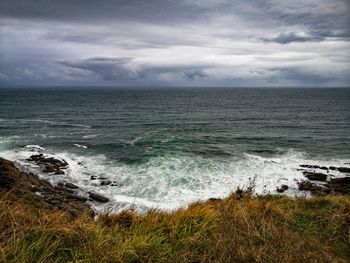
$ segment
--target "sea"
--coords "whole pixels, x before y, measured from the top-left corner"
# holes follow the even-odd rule
[[[306,179],[298,168],[302,164],[345,166],[350,164],[350,89],[343,88],[142,88],[83,87],[13,87],[0,89],[0,157],[12,160],[22,169],[37,173],[54,184],[64,181],[78,185],[80,194],[85,195],[89,190],[110,198],[110,202],[103,204],[88,201],[98,211],[106,209],[116,211],[131,209],[142,212],[150,209],[171,210],[184,207],[193,202],[206,200],[210,198],[224,198],[237,189],[253,186],[256,194],[278,194],[275,189],[284,183],[290,187],[284,194],[291,196],[306,195],[298,190],[297,182]],[[25,159],[37,153],[64,159],[70,164],[64,175],[55,175],[44,173],[34,164]],[[101,180],[113,180],[117,185],[100,185]],[[91,175],[100,179],[91,181]]]

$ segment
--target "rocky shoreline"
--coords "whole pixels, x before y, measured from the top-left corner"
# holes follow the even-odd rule
[[[91,192],[79,194],[79,187],[72,183],[63,181],[54,186],[48,181],[39,177],[33,173],[20,171],[12,162],[0,157],[0,196],[11,194],[24,199],[30,202],[35,206],[55,210],[62,210],[68,212],[73,218],[83,213],[87,213],[94,217],[94,210],[88,205],[87,201],[105,203],[110,201],[108,198],[97,193]],[[299,191],[307,191],[313,195],[319,196],[332,195],[350,195],[350,168],[346,167],[323,166],[302,164],[297,170],[303,173],[305,180],[297,181]],[[69,165],[65,160],[52,157],[48,157],[41,154],[35,154],[26,159],[29,162],[34,162],[45,173],[50,173],[53,175],[60,175],[64,174]],[[99,180],[101,186],[119,186],[116,182],[94,176],[91,176],[90,180]],[[284,184],[276,188],[276,193],[283,193],[291,187]],[[338,175],[334,175],[335,171]]]
[[[67,212],[71,217],[75,217],[85,213],[94,216],[95,212],[86,202],[88,201],[104,202],[108,202],[109,199],[96,193],[88,192],[86,196],[79,195],[76,191],[80,188],[78,186],[68,182],[61,182],[54,186],[48,181],[30,172],[28,173],[19,170],[11,161],[1,158],[0,159],[0,197],[7,195],[13,195],[17,198],[22,199],[36,207],[53,210],[62,210]],[[42,166],[44,172],[51,172],[57,174],[61,174],[63,169],[67,167],[68,163],[63,160],[59,160],[52,157],[46,158],[42,154],[38,155],[30,156],[30,161],[35,161],[37,164]]]
[[[303,169],[299,169],[308,180],[298,182],[298,189],[302,191],[310,191],[312,195],[320,195],[322,196],[331,194],[336,195],[350,195],[350,168],[346,167],[339,167],[329,166],[329,167],[314,165],[299,165]],[[332,172],[336,172],[335,171],[341,174],[336,177]],[[319,172],[320,170],[325,172]]]

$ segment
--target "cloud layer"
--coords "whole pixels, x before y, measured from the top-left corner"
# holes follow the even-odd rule
[[[350,86],[350,60],[349,5],[347,0],[244,0],[236,1],[182,0],[178,1],[162,0],[143,1],[139,0],[107,0],[103,1],[81,0],[63,0],[57,1],[35,0],[2,0],[0,10],[0,85],[104,85],[127,86]]]

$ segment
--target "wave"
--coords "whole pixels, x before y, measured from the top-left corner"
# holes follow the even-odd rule
[[[84,139],[90,139],[98,137],[100,134],[89,134],[91,135],[85,135],[81,137]]]
[[[87,149],[88,147],[84,145],[78,144],[73,144],[75,147],[80,148]]]
[[[128,144],[132,146],[136,145],[135,144],[143,139],[147,138],[147,136],[153,134],[153,133],[157,133],[157,131],[148,131],[150,132],[145,132],[145,133],[131,140],[128,140],[127,143]]]
[[[64,151],[54,152],[48,149],[44,153],[62,159],[68,162],[69,166],[65,175],[58,175],[52,176],[41,173],[37,167],[26,160],[33,153],[30,148],[25,147],[17,151],[9,150],[0,151],[0,156],[16,161],[16,164],[26,169],[34,171],[55,184],[63,180],[79,185],[82,194],[93,191],[109,197],[113,201],[106,204],[90,203],[98,210],[109,208],[116,210],[131,208],[141,212],[151,208],[170,210],[185,206],[192,202],[212,198],[223,198],[239,187],[243,187],[254,184],[256,193],[261,194],[271,193],[276,194],[276,187],[286,183],[290,188],[284,193],[291,196],[303,194],[298,191],[297,181],[305,179],[303,175],[298,169],[300,164],[311,164],[323,166],[341,166],[350,161],[341,159],[316,159],[309,157],[307,153],[293,150],[267,157],[256,154],[244,153],[240,157],[234,156],[222,158],[207,158],[203,156],[188,153],[174,154],[166,154],[159,156],[153,156],[144,162],[130,164],[111,159],[103,155],[88,155],[88,152],[80,154]],[[100,187],[100,180],[91,180],[91,175],[117,182],[119,186],[108,186]]]
[[[38,150],[41,151],[45,151],[46,149],[38,145],[26,145],[25,148],[28,148],[34,151]]]
[[[70,123],[66,121],[47,120],[43,119],[18,119],[14,120],[11,120],[16,122],[16,125],[18,122],[23,123],[31,123],[35,122],[44,123],[54,127],[76,127],[87,128],[91,128],[91,126],[89,125],[73,123]]]

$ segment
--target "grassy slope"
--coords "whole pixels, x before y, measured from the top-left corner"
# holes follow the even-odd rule
[[[152,262],[156,261],[165,262],[330,262],[350,262],[350,197],[341,196],[317,197],[310,199],[292,199],[282,196],[240,197],[235,193],[221,201],[210,201],[203,203],[196,203],[187,208],[169,213],[157,211],[150,211],[144,215],[137,215],[131,212],[125,212],[113,215],[102,215],[97,222],[86,216],[82,216],[74,220],[70,219],[62,212],[45,211],[36,209],[22,201],[12,201],[4,197],[0,202],[0,262]]]

